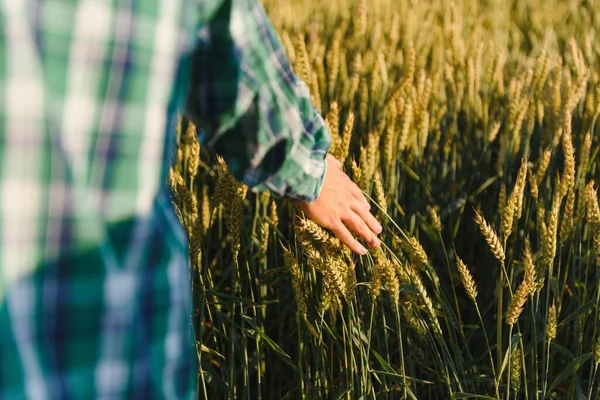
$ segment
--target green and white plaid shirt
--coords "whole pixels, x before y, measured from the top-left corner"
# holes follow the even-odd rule
[[[294,75],[262,7],[254,0],[0,0],[0,399],[117,398],[194,398],[196,379],[196,355],[191,335],[189,277],[185,236],[172,209],[165,182],[174,148],[174,122],[177,111],[183,111],[202,128],[201,140],[223,155],[235,175],[257,190],[269,189],[276,195],[311,200],[318,194],[325,170],[324,158],[331,140],[320,115],[311,106],[307,87]]]

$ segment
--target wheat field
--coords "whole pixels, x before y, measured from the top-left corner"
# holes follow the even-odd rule
[[[273,199],[268,193],[255,195],[230,176],[222,160],[197,144],[195,126],[183,119],[177,124],[179,147],[171,178],[174,205],[188,233],[195,305],[193,317],[199,364],[199,397],[205,399],[544,399],[600,399],[600,323],[600,208],[598,203],[600,84],[600,2],[596,0],[461,0],[451,1],[383,0],[266,0],[265,4],[297,74],[310,86],[314,106],[324,115],[333,136],[332,152],[369,198],[384,229],[381,249],[360,257],[349,253],[334,236],[302,216],[292,203]]]

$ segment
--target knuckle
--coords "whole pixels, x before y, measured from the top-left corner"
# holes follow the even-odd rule
[[[349,234],[345,233],[344,233],[340,236],[340,240],[344,243],[349,246],[353,246],[353,239]]]
[[[332,225],[336,225],[339,223],[340,219],[340,214],[338,210],[335,209],[331,211],[329,219],[330,219]]]
[[[339,221],[336,221],[333,225],[332,231],[333,230],[338,236],[339,237],[343,237],[345,234],[345,228],[343,224]]]
[[[348,218],[347,222],[346,222],[350,229],[356,232],[357,231],[360,229],[360,224],[361,226],[359,219],[354,215],[350,214]]]
[[[363,200],[359,198],[355,198],[353,202],[353,203],[357,209],[362,210],[363,210],[366,208],[366,204]]]
[[[340,207],[339,213],[338,213],[340,222],[341,221],[352,222],[352,216],[350,208],[347,204],[341,204]]]
[[[369,202],[363,194],[363,193],[359,191],[359,192],[356,193],[356,197],[357,199],[363,206],[371,208],[370,207]]]
[[[347,242],[346,242],[349,246],[354,247],[360,246],[357,240],[351,235],[349,233],[348,237]]]
[[[357,225],[357,231],[362,237],[367,238],[367,237],[370,238],[371,234],[371,232],[369,228],[363,223]]]
[[[342,229],[342,230],[341,234],[345,241],[351,242],[353,239],[353,238],[349,231],[346,228]]]
[[[335,224],[330,220],[326,220],[322,225],[323,227],[332,231],[333,232],[335,232],[336,229]]]
[[[360,217],[360,220],[364,220],[365,218],[365,213],[364,206],[360,205],[356,205],[358,206],[354,207],[354,211],[356,214],[359,219]]]

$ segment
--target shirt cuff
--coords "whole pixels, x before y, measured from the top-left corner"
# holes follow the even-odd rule
[[[327,169],[327,164],[325,159],[327,152],[319,152],[308,159],[297,154],[304,150],[300,147],[296,145],[296,149],[292,151],[277,174],[270,177],[258,185],[253,187],[251,191],[258,192],[269,190],[274,197],[310,202],[315,201],[320,194],[322,190]]]

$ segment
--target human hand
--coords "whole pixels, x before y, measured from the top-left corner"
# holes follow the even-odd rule
[[[340,162],[332,156],[328,154],[326,158],[327,168],[321,192],[316,200],[311,203],[300,201],[296,203],[306,216],[321,226],[330,230],[349,248],[356,253],[364,255],[368,252],[353,236],[350,231],[354,232],[372,246],[378,248],[381,243],[377,236],[382,231],[382,227],[370,211],[370,205],[356,184],[342,171]]]

